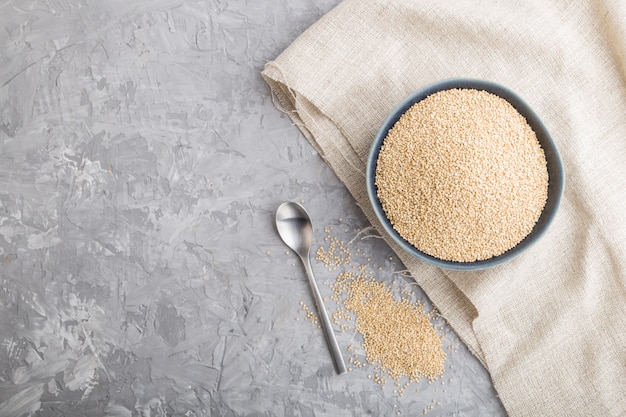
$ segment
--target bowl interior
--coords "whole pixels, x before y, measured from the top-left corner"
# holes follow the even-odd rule
[[[376,215],[389,236],[406,251],[415,257],[427,263],[443,268],[455,270],[477,270],[489,268],[503,263],[517,256],[533,244],[544,234],[551,222],[558,208],[564,187],[564,174],[562,162],[555,144],[546,128],[536,114],[523,100],[510,90],[502,86],[488,81],[469,79],[452,79],[430,85],[412,94],[396,107],[383,123],[374,140],[369,155],[366,170],[366,183],[369,198]],[[482,90],[492,93],[508,101],[527,121],[536,134],[539,142],[545,153],[549,178],[547,202],[537,222],[529,235],[514,247],[502,254],[485,260],[470,262],[457,262],[438,259],[419,250],[403,238],[392,226],[385,214],[378,196],[375,181],[376,166],[380,149],[387,134],[397,121],[411,106],[432,94],[437,92],[454,88]]]

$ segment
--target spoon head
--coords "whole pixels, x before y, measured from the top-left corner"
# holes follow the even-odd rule
[[[308,256],[309,251],[312,243],[313,233],[313,227],[309,216],[305,209],[299,204],[291,202],[284,202],[278,207],[275,217],[275,221],[278,233],[287,246],[301,256]]]

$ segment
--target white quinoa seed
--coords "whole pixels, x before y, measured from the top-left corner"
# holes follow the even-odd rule
[[[370,363],[379,363],[386,374],[397,382],[403,377],[408,377],[410,382],[416,382],[422,377],[434,379],[443,373],[446,355],[441,346],[441,339],[431,322],[431,316],[425,311],[422,304],[413,302],[407,298],[395,299],[392,289],[385,283],[363,274],[347,271],[340,274],[333,286],[334,294],[339,295],[346,294],[343,303],[346,310],[354,315],[356,323],[354,329],[362,335],[366,359]],[[408,384],[397,391],[402,396]]]
[[[392,288],[385,283],[375,280],[365,263],[357,267],[353,262],[350,248],[337,238],[330,235],[330,228],[325,228],[327,248],[320,247],[316,252],[316,259],[323,262],[329,271],[341,265],[346,268],[338,274],[331,287],[333,294],[330,298],[338,304],[338,309],[332,315],[333,323],[344,329],[341,321],[354,321],[354,327],[344,327],[362,334],[365,354],[365,362],[376,365],[379,373],[374,374],[373,380],[382,386],[386,383],[385,374],[394,380],[399,389],[394,391],[401,397],[410,383],[424,377],[432,380],[443,373],[446,355],[442,347],[442,338],[431,321],[433,313],[427,313],[422,304],[410,300],[408,291],[403,292],[404,297],[398,300],[394,297]],[[366,364],[355,356],[349,358],[349,363],[359,369]],[[354,345],[349,345],[347,351],[356,354]],[[402,387],[399,382],[400,378],[409,378]]]
[[[384,212],[397,232],[418,249],[439,259],[462,262],[488,259],[501,254],[514,247],[529,234],[540,216],[547,200],[548,178],[546,159],[535,133],[521,114],[507,101],[491,93],[470,89],[451,89],[434,93],[407,110],[389,132],[382,145],[377,162],[375,183]]]

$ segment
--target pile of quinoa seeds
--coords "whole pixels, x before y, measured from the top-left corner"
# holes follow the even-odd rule
[[[548,175],[545,156],[534,132],[522,115],[507,101],[491,93],[470,89],[451,89],[434,93],[407,110],[389,132],[382,145],[377,163],[375,183],[383,209],[395,230],[416,248],[439,259],[462,262],[488,259],[501,254],[512,248],[530,234],[547,201]]]
[[[349,370],[363,367],[369,364],[374,366],[373,380],[384,387],[388,379],[394,381],[396,388],[394,392],[401,396],[412,382],[417,382],[423,378],[433,381],[444,374],[446,354],[442,346],[443,335],[437,333],[443,331],[443,326],[437,328],[434,323],[442,321],[435,309],[427,312],[423,303],[412,299],[413,291],[407,285],[402,291],[376,279],[375,275],[382,267],[370,264],[360,250],[353,256],[349,245],[332,236],[332,228],[327,227],[325,239],[327,245],[317,248],[316,260],[323,262],[327,270],[336,273],[336,280],[328,285],[332,291],[331,298],[337,307],[331,316],[334,323],[342,331],[354,331],[362,336],[362,346],[349,345],[348,350],[352,355],[349,359]],[[355,353],[361,348],[364,352],[364,360]]]

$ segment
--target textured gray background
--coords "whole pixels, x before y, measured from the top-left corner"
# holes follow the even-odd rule
[[[321,331],[299,312],[300,300],[313,307],[302,267],[294,254],[287,254],[272,225],[274,209],[283,200],[303,201],[316,223],[315,248],[324,245],[324,227],[333,226],[332,235],[348,241],[368,225],[353,199],[288,118],[275,109],[259,71],[338,1],[334,0],[208,1],[146,0],[3,0],[0,9],[0,416],[302,416],[423,415],[424,407],[435,404],[429,415],[504,415],[487,373],[444,324],[447,368],[443,381],[413,383],[402,397],[368,378],[375,370],[372,365],[335,377]],[[350,248],[363,250],[361,262],[375,264],[376,277],[400,290],[412,282],[396,272],[403,268],[380,238],[355,239]],[[314,261],[314,268],[326,296],[336,275]],[[337,335],[347,359],[349,343],[359,347],[359,336],[348,330]],[[414,297],[426,300],[418,288]]]

